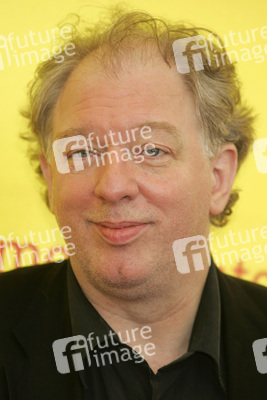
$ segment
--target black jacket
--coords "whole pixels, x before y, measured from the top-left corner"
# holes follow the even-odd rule
[[[68,301],[67,282],[67,262],[59,264],[52,263],[46,265],[24,268],[0,274],[0,400],[81,400],[82,396],[78,374],[72,373],[63,375],[57,372],[52,346],[54,340],[72,336]],[[225,353],[227,392],[227,400],[267,400],[267,374],[260,374],[257,370],[252,348],[252,344],[255,340],[267,337],[267,288],[228,276],[218,270],[218,276],[220,288],[222,305],[222,336]]]

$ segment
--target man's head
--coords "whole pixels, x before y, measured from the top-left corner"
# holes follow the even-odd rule
[[[50,207],[60,226],[69,225],[72,230],[72,240],[76,246],[75,262],[84,270],[90,280],[101,289],[114,287],[123,289],[132,288],[153,281],[155,287],[174,274],[175,266],[171,245],[175,240],[196,235],[208,236],[210,216],[214,224],[224,224],[236,197],[235,193],[230,195],[237,164],[243,161],[252,139],[251,117],[247,109],[241,106],[238,86],[233,66],[228,60],[224,66],[211,65],[207,61],[207,55],[203,51],[203,57],[206,61],[203,71],[192,71],[188,74],[177,73],[172,47],[173,41],[201,33],[197,30],[179,25],[171,26],[144,13],[126,14],[101,31],[90,31],[87,37],[77,37],[73,39],[76,55],[66,59],[61,65],[51,60],[39,67],[38,77],[31,89],[30,125],[38,140],[42,171],[47,183]],[[127,143],[128,148],[138,144],[143,150],[144,160],[139,164],[131,160],[99,165],[94,164],[79,171],[62,174],[58,171],[52,151],[52,142],[66,135],[95,132],[101,142],[109,131],[120,132],[125,142],[126,131],[146,125],[151,127],[152,137],[147,141],[137,134],[136,143]],[[124,145],[113,146],[110,140],[108,150],[118,152]],[[154,149],[145,150],[144,145],[153,142]]]

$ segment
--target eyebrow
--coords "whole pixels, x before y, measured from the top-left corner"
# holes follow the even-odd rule
[[[137,128],[140,129],[145,126],[149,126],[153,132],[153,129],[162,130],[174,139],[177,140],[180,145],[182,145],[182,137],[180,132],[178,128],[174,125],[166,121],[148,120],[137,124],[127,129],[128,131],[133,130]],[[85,136],[92,132],[96,132],[100,129],[92,129],[88,126],[81,126],[79,127],[72,127],[62,132],[58,132],[55,136],[55,140],[69,137],[79,135],[83,135]],[[109,133],[104,133],[107,134]]]
[[[151,128],[152,129],[162,130],[166,132],[165,133],[169,135],[176,140],[178,140],[179,144],[182,144],[182,138],[180,130],[174,125],[166,121],[161,121],[150,120],[146,121],[136,125],[136,128],[142,128],[143,126],[147,126]]]
[[[82,135],[87,135],[91,132],[93,132],[93,130],[90,130],[89,127],[83,126],[79,127],[72,127],[68,129],[61,132],[57,132],[55,136],[55,140],[69,137],[73,136]]]

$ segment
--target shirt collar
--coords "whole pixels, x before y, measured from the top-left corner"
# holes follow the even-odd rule
[[[201,352],[210,356],[215,361],[218,375],[222,387],[226,390],[225,381],[226,381],[223,355],[221,331],[221,299],[219,285],[217,268],[211,256],[211,265],[209,271],[202,294],[201,300],[199,305],[192,332],[189,345],[189,352]]]
[[[221,303],[218,278],[215,263],[212,261],[210,268],[202,294],[201,300],[199,305],[192,332],[189,347],[189,352],[199,351],[207,354],[215,360],[218,365],[220,364],[220,359],[221,327]]]
[[[208,275],[204,287],[192,331],[187,355],[197,352],[201,352],[208,355],[215,361],[219,378],[222,386],[225,388],[225,380],[221,347],[221,303],[219,285],[217,273],[217,268],[212,260]],[[95,336],[102,337],[113,331],[84,295],[80,286],[73,272],[69,260],[68,265],[68,284],[69,302],[72,330],[73,335],[82,335],[88,337],[89,332],[94,332]]]

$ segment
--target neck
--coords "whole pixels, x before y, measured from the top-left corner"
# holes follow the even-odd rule
[[[161,289],[157,288],[156,293],[144,296],[133,296],[126,298],[115,293],[107,292],[98,289],[88,280],[80,269],[74,266],[73,270],[78,281],[84,293],[87,298],[102,317],[116,333],[121,333],[122,340],[126,333],[131,338],[131,342],[126,343],[132,347],[138,345],[144,348],[147,343],[153,343],[154,347],[154,355],[142,354],[154,372],[160,367],[173,361],[187,352],[195,318],[198,308],[208,271],[199,271],[195,272],[189,276],[180,276],[180,279],[172,280],[164,285]]]

